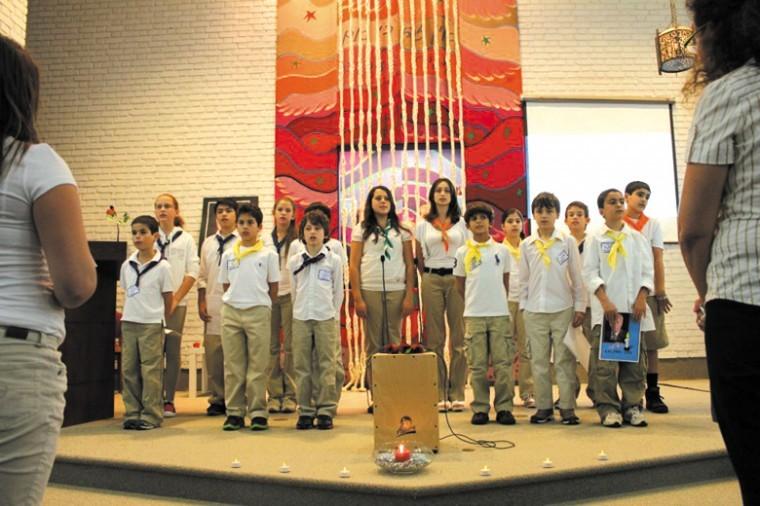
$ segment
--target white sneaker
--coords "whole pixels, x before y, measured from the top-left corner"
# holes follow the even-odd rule
[[[623,418],[620,413],[616,412],[610,412],[603,418],[602,423],[603,426],[613,428],[621,427],[623,422]]]
[[[445,412],[451,410],[452,405],[450,401],[439,401],[437,405],[439,413],[440,412]]]
[[[535,400],[532,395],[529,396],[523,399],[523,407],[528,408],[535,408],[536,404]]]
[[[466,404],[465,406],[465,401],[461,400],[451,401],[451,410],[455,412],[461,412],[465,410]]]
[[[645,427],[648,425],[646,419],[639,406],[634,406],[629,408],[625,411],[624,418],[624,422],[629,424],[635,427]]]

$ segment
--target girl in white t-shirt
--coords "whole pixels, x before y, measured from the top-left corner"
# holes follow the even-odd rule
[[[184,221],[179,212],[178,200],[171,193],[163,193],[158,195],[154,203],[154,212],[159,224],[159,238],[156,244],[171,266],[174,294],[170,319],[166,323],[166,327],[169,331],[165,338],[166,369],[164,375],[164,391],[165,395],[164,410],[164,417],[175,417],[174,396],[180,369],[181,351],[181,342],[187,307],[185,297],[199,275],[199,259],[196,244],[191,235],[183,230]]]
[[[350,257],[350,274],[351,288],[356,314],[364,320],[368,384],[371,384],[370,357],[389,344],[400,344],[402,319],[413,312],[414,268],[411,233],[399,223],[393,198],[389,189],[383,186],[376,186],[370,190],[365,203],[363,221],[353,228]]]
[[[464,411],[464,392],[467,375],[467,363],[464,351],[464,301],[456,289],[453,272],[456,262],[456,252],[467,240],[468,234],[457,199],[454,184],[448,178],[438,178],[431,186],[428,197],[430,208],[423,221],[416,225],[416,239],[417,266],[422,278],[421,293],[423,312],[425,347],[437,354],[439,362],[439,410],[450,408],[454,411]],[[446,321],[449,328],[449,354],[450,360],[448,379],[444,357],[444,347],[446,343]]]
[[[298,238],[295,217],[295,203],[290,197],[281,197],[276,201],[272,212],[275,226],[269,235],[264,238],[265,244],[275,250],[279,254],[280,280],[277,299],[273,300],[271,318],[271,330],[269,376],[267,388],[268,402],[267,406],[270,413],[292,413],[297,409],[291,344],[292,338],[292,304],[290,278],[286,268],[292,242]],[[281,328],[283,333],[283,342],[279,341]],[[284,362],[281,364],[280,357],[284,350]]]

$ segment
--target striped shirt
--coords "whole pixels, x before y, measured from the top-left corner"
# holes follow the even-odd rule
[[[751,59],[748,63],[706,86],[697,107],[694,118],[688,159],[690,163],[729,167],[720,207],[716,235],[712,244],[711,259],[707,269],[708,290],[706,300],[723,299],[760,306],[760,205],[760,70]]]

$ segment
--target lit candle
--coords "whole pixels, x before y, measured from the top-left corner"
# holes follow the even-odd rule
[[[411,456],[411,453],[408,448],[405,447],[404,444],[399,444],[394,453],[394,458],[396,462],[404,462],[409,460]]]

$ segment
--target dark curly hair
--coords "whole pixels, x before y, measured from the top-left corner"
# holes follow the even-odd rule
[[[742,66],[754,57],[754,65],[760,65],[760,2],[756,0],[687,0],[686,5],[693,15],[694,24],[698,31],[698,57],[690,77],[684,87],[685,94],[689,95],[698,91],[707,84]]]

